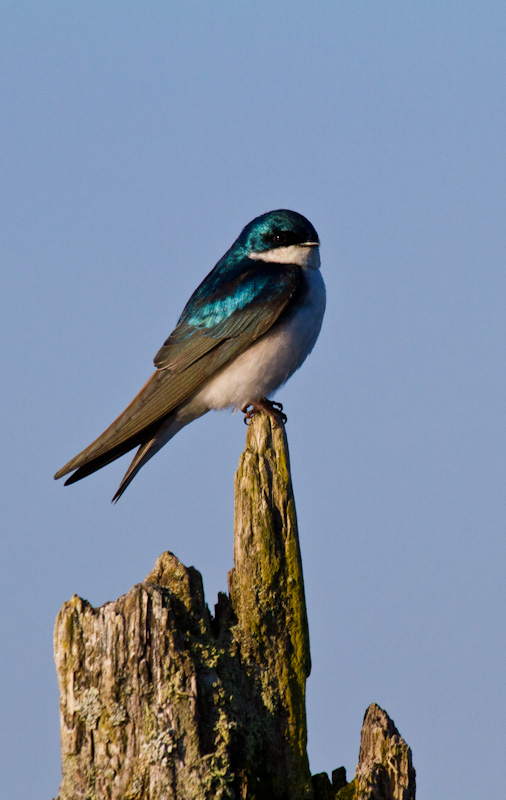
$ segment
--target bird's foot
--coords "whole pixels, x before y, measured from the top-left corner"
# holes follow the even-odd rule
[[[247,426],[252,417],[258,412],[263,411],[269,415],[274,421],[275,425],[279,425],[281,420],[282,425],[287,423],[287,416],[283,412],[283,408],[282,404],[274,401],[271,401],[266,398],[261,398],[261,399],[252,404],[248,404],[240,410],[245,414],[244,422]]]

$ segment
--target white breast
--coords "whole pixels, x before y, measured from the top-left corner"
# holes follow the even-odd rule
[[[220,409],[228,407],[239,409],[264,397],[269,397],[299,368],[313,348],[320,332],[325,307],[326,297],[324,282],[318,269],[306,268],[304,274],[309,287],[304,300],[293,313],[281,323],[276,324],[245,351],[224,367],[199,390],[195,399],[210,409]]]

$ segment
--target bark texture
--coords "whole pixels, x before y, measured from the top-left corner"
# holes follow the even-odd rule
[[[385,711],[374,703],[367,708],[362,729],[359,761],[355,775],[357,800],[415,800],[415,771],[413,767],[411,750],[399,733],[393,722]]]
[[[358,763],[354,778],[350,783],[346,783],[346,771],[342,766],[332,772],[332,783],[325,772],[312,777],[315,800],[415,800],[415,771],[412,765],[411,749],[401,737],[393,722],[385,711],[373,702],[368,708],[364,717]]]
[[[55,655],[60,691],[62,779],[58,800],[414,800],[414,776],[410,751],[386,713],[373,704],[366,713],[356,778],[347,784],[344,767],[333,771],[332,784],[325,772],[311,778],[306,751],[305,683],[310,671],[309,639],[296,517],[285,431],[265,415],[256,415],[249,427],[245,449],[236,472],[234,567],[229,574],[229,595],[220,594],[213,618],[206,605],[200,572],[182,565],[170,551],[162,554],[146,579],[117,600],[97,608],[76,596],[64,604],[55,623]]]

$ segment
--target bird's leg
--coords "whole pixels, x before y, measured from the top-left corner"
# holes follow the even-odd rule
[[[256,413],[263,411],[269,415],[273,419],[275,424],[278,425],[280,420],[284,425],[287,421],[287,416],[283,412],[283,408],[282,404],[274,401],[271,401],[266,398],[262,398],[252,404],[248,404],[240,410],[245,414],[244,421],[247,426],[250,420],[254,415]]]

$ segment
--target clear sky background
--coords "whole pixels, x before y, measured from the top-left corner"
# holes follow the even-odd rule
[[[53,623],[61,604],[76,592],[96,605],[114,599],[144,578],[165,548],[202,572],[211,608],[232,564],[234,472],[246,438],[242,415],[209,414],[183,431],[141,471],[116,507],[110,504],[128,457],[69,489],[51,479],[54,472],[102,431],[134,396],[152,371],[152,358],[174,325],[188,297],[250,219],[273,208],[290,207],[308,216],[318,230],[329,305],[318,345],[302,369],[277,396],[285,404],[309,615],[313,668],[308,684],[309,755],[313,773],[345,765],[351,778],[356,766],[363,713],[372,700],[386,709],[413,750],[420,800],[496,798],[504,795],[505,714],[506,274],[506,6],[500,2],[108,2],[3,2],[0,9],[1,310],[2,376],[1,736],[2,795],[14,800],[56,797],[60,778],[58,691],[52,656]]]

